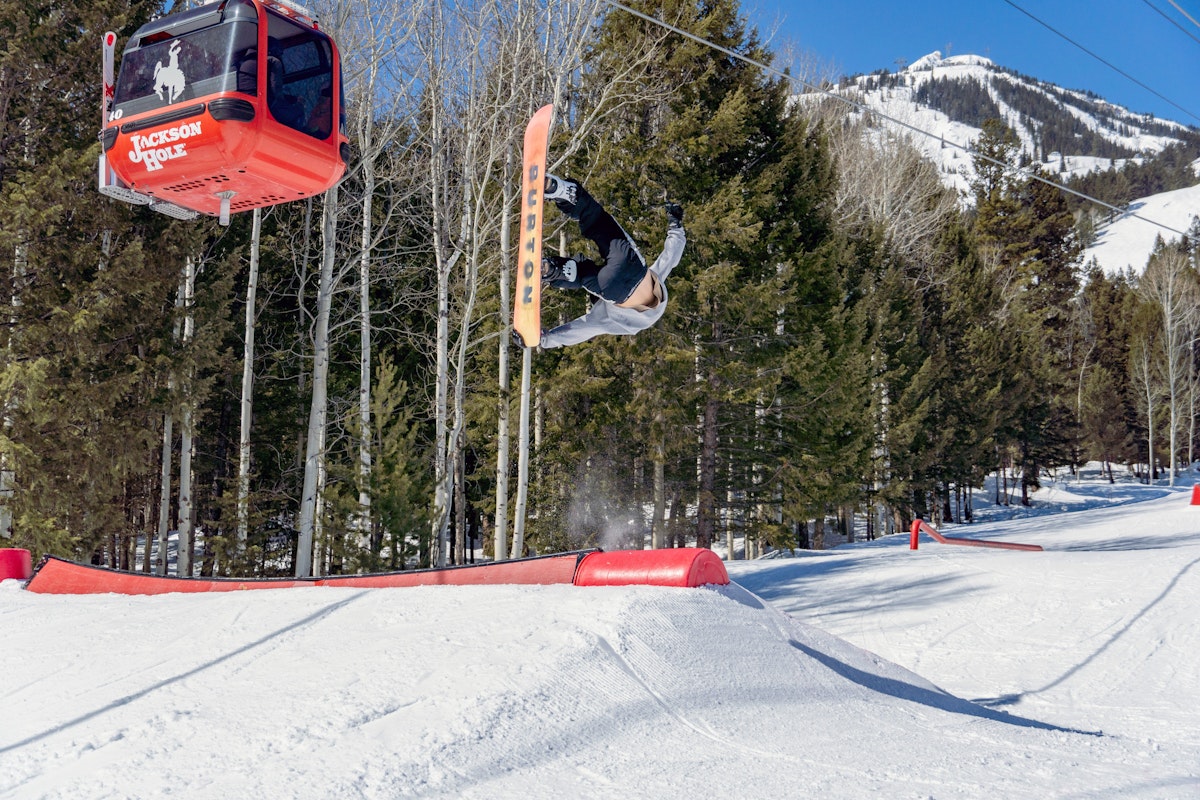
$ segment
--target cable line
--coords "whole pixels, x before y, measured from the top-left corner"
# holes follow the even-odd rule
[[[1200,44],[1200,38],[1193,34],[1170,16],[1147,0],[1143,0],[1144,3],[1190,38]]]
[[[1200,22],[1199,22],[1173,0],[1168,0],[1172,6],[1178,10],[1182,15],[1198,27],[1200,27]]]
[[[1194,113],[1176,103],[1114,65],[1045,22],[1019,6],[1011,0],[1003,0],[1007,4],[1049,30],[1147,91],[1200,122],[1200,117]]]
[[[634,9],[616,0],[603,0],[609,5],[651,23],[758,68],[787,82],[846,104],[866,114],[871,114],[917,134],[933,139],[976,158],[1048,185],[1122,215],[1140,220],[1182,237],[1187,235],[1185,232],[1068,187],[1027,169],[1018,167],[975,150],[971,147],[947,140],[941,135],[927,131],[871,108],[862,103],[812,84],[725,47],[705,39],[664,21]]]

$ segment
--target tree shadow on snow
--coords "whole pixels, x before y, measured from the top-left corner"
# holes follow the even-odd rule
[[[1102,732],[1068,728],[1013,715],[982,706],[944,692],[932,690],[894,679],[863,671],[793,639],[789,639],[790,645],[844,678],[876,692],[950,713],[961,714],[1022,727],[1092,736],[1103,736]]]
[[[802,614],[818,610],[826,619],[857,615],[882,605],[892,611],[904,608],[917,608],[949,602],[974,590],[971,584],[963,575],[954,573],[935,576],[900,574],[868,582],[856,583],[854,595],[832,608],[826,595],[829,579],[843,573],[855,573],[870,568],[857,559],[789,559],[749,572],[730,575],[738,584],[790,614]]]
[[[1041,687],[1030,691],[1007,694],[992,698],[982,698],[975,701],[986,706],[1001,706],[1015,704],[1025,697],[1042,693],[1062,684],[1095,660],[1129,632],[1141,619],[1170,595],[1186,573],[1200,563],[1200,558],[1196,558],[1182,567],[1165,586],[1162,591],[1092,653],[1058,677]]]
[[[1196,545],[1200,540],[1200,532],[1193,533],[1134,537],[1124,537],[1107,541],[1058,546],[1053,550],[1080,552],[1120,552],[1129,551],[1171,549]]]
[[[20,749],[82,724],[107,712],[134,702],[170,685],[180,682],[237,656],[260,647],[275,639],[295,630],[309,626],[362,597],[371,590],[361,590],[356,594],[321,608],[303,619],[298,620],[260,638],[176,675],[162,680],[139,691],[114,700],[102,707],[93,710],[41,732],[5,746],[0,746],[0,755]]]

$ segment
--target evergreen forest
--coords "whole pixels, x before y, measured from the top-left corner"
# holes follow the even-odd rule
[[[1084,207],[1021,170],[1016,137],[996,118],[983,119],[972,203],[960,203],[908,140],[875,132],[835,101],[794,103],[795,85],[598,0],[415,0],[311,5],[342,51],[351,160],[343,181],[323,196],[232,217],[182,222],[98,195],[101,34],[115,30],[121,43],[164,8],[160,0],[0,0],[0,229],[4,310],[0,342],[0,544],[125,569],[168,572],[164,542],[178,534],[180,574],[277,575],[394,570],[580,549],[727,545],[737,558],[901,531],[913,520],[971,522],[970,491],[995,473],[997,503],[1030,503],[1043,476],[1091,461],[1129,466],[1145,480],[1170,481],[1196,457],[1199,230],[1159,245],[1141,272],[1113,276],[1082,262]],[[580,180],[654,259],[666,234],[665,201],[683,205],[688,249],[667,282],[671,301],[661,322],[643,333],[531,353],[528,495],[519,487],[518,449],[523,353],[510,339],[522,130],[533,111],[554,102],[549,171]],[[764,64],[773,60],[736,0],[628,0],[630,6]],[[585,293],[543,291],[543,322],[549,328],[587,311]],[[545,246],[550,252],[589,253],[575,226],[549,208]],[[1144,165],[1112,183],[1153,181]]]

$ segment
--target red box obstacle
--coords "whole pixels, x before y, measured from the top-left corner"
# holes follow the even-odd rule
[[[1191,505],[1200,505],[1200,484],[1194,484],[1193,489],[1191,501]]]
[[[0,580],[11,579],[28,580],[32,573],[32,567],[31,554],[28,550],[12,548],[0,548]]]

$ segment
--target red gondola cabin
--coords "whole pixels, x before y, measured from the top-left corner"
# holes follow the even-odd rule
[[[130,202],[146,204],[178,218],[191,218],[197,212],[227,219],[229,214],[304,198],[326,191],[344,174],[348,153],[337,46],[304,9],[284,0],[226,0],[162,18],[141,27],[126,45],[115,89],[111,86],[113,34],[106,35],[105,123],[99,189],[106,195]]]

